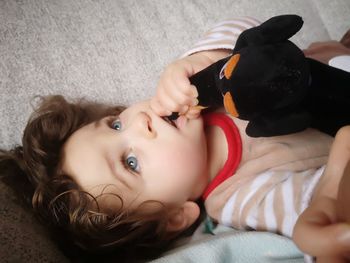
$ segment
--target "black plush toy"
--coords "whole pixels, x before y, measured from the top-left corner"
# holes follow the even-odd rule
[[[221,60],[192,76],[190,80],[197,88],[199,95],[198,99],[201,106],[216,107],[224,105],[226,110],[234,116],[249,121],[246,132],[251,137],[283,135],[300,131],[312,126],[333,136],[340,127],[350,123],[350,73],[329,66],[305,57],[302,51],[288,39],[301,29],[303,22],[300,16],[294,15],[283,15],[271,18],[259,26],[244,31],[239,37],[231,56]]]

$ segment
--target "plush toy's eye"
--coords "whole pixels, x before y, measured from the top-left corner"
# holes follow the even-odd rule
[[[225,76],[226,79],[230,79],[234,70],[235,69],[238,62],[240,58],[240,54],[235,54],[228,60],[222,68],[219,74],[219,78],[221,79]]]
[[[220,80],[223,79],[224,75],[225,76],[224,72],[226,67],[228,63],[228,60],[224,65],[220,71],[219,76]]]

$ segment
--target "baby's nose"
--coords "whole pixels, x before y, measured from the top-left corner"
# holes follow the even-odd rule
[[[153,138],[156,136],[156,132],[153,127],[151,117],[145,112],[139,112],[135,118],[134,123],[134,125],[138,132],[140,132],[142,136],[146,136],[148,138]]]

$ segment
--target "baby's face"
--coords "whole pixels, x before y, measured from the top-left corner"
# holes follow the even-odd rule
[[[135,208],[144,201],[151,200],[159,201],[165,204],[179,205],[188,200],[197,199],[201,194],[208,180],[206,170],[207,150],[202,118],[190,120],[180,117],[177,121],[175,126],[155,114],[149,107],[149,100],[129,107],[118,116],[110,116],[85,126],[76,131],[69,139],[64,146],[62,167],[65,172],[73,177],[82,188],[96,197],[103,191],[118,194],[122,199],[125,207]],[[109,208],[121,205],[117,198],[106,198],[102,200]]]

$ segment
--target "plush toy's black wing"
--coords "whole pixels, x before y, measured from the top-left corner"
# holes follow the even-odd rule
[[[280,16],[276,16],[268,20],[260,25],[256,27],[251,28],[241,33],[237,40],[234,50],[234,52],[239,50],[247,46],[258,45],[271,44],[276,43],[287,40],[299,31],[303,25],[303,21],[301,17],[296,15],[282,15]]]
[[[309,58],[306,58],[310,67],[311,75],[309,89],[307,98],[305,100],[304,106],[312,115],[312,120],[311,127],[318,129],[333,136],[334,136],[341,127],[350,124],[350,73],[337,68],[332,67],[325,64]]]
[[[262,116],[256,118],[252,120],[250,120],[246,128],[246,132],[248,136],[255,137],[266,137],[284,135],[292,133],[299,132],[305,129],[310,126],[311,118],[310,114],[303,110],[291,112],[287,111],[285,113],[280,110],[270,113],[266,113]]]

